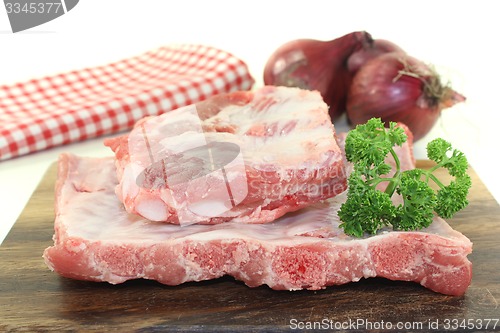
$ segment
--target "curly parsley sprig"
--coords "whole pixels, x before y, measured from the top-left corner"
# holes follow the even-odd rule
[[[349,188],[346,201],[341,207],[338,214],[342,222],[340,226],[348,235],[362,237],[364,233],[373,234],[385,226],[391,226],[397,230],[416,230],[427,227],[431,224],[435,213],[444,218],[451,218],[454,214],[468,205],[467,195],[471,185],[471,179],[467,173],[468,163],[464,153],[452,148],[450,143],[440,138],[431,141],[427,146],[428,158],[437,164],[428,170],[418,169],[401,171],[400,161],[393,147],[407,141],[406,133],[392,121],[386,129],[380,118],[372,118],[366,123],[358,126],[349,132],[345,144],[346,159],[353,163],[353,170],[348,179]],[[445,168],[454,179],[447,186],[433,174],[438,168]],[[388,176],[393,168],[385,160],[390,155],[394,159],[395,169],[393,176]],[[402,203],[396,206],[391,199],[395,192],[402,197]],[[387,183],[385,190],[381,191],[376,188],[379,183]],[[438,186],[437,192],[430,185],[431,181]]]

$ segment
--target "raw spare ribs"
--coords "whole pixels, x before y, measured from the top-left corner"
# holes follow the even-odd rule
[[[272,288],[289,290],[306,289],[314,290],[371,277],[379,276],[394,280],[414,281],[437,292],[452,295],[463,295],[471,281],[471,265],[466,256],[471,252],[472,244],[465,236],[454,230],[442,219],[436,217],[429,228],[414,232],[385,231],[362,239],[348,237],[339,227],[338,208],[345,198],[345,193],[282,217],[272,223],[262,224],[250,224],[230,222],[211,225],[182,226],[149,221],[126,212],[114,192],[118,181],[112,158],[81,158],[71,155],[61,155],[59,162],[59,172],[56,187],[56,212],[54,246],[45,249],[44,257],[48,266],[63,276],[76,279],[108,282],[114,284],[137,278],[152,279],[168,285],[176,285],[190,281],[200,281],[230,275],[252,287],[265,284]],[[408,146],[398,152],[403,165],[413,167],[412,155],[407,150]]]
[[[334,129],[328,114],[328,108],[319,93],[293,88],[268,86],[252,92],[239,92],[216,96],[203,102],[140,121],[129,134],[105,142],[115,153],[118,178],[116,193],[128,212],[139,215],[152,221],[160,221],[183,225],[192,224],[214,224],[230,221],[240,223],[268,223],[287,213],[342,193],[346,188],[346,178],[341,149],[336,142]]]

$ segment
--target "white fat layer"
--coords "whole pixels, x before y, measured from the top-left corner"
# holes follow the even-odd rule
[[[143,200],[136,204],[136,210],[139,214],[148,219],[154,221],[160,221],[165,220],[168,216],[168,212],[163,201],[158,199],[152,198],[148,200]]]
[[[298,92],[294,89],[279,89],[261,90],[256,93],[252,102],[243,106],[230,106],[223,109],[216,115],[207,120],[206,124],[223,124],[232,125],[235,129],[234,135],[242,139],[242,151],[248,161],[254,163],[270,163],[279,162],[282,166],[294,165],[306,160],[318,160],[322,158],[321,153],[330,150],[338,150],[334,138],[334,128],[328,116],[328,109],[318,92]],[[267,125],[270,129],[275,128],[275,134],[262,136],[246,135],[257,125]],[[294,122],[293,135],[286,135],[287,129]]]
[[[187,239],[202,241],[229,239],[251,239],[263,241],[272,241],[276,244],[284,243],[290,245],[308,242],[316,242],[321,239],[315,236],[317,230],[319,235],[326,231],[329,239],[339,243],[358,241],[364,247],[375,238],[391,237],[396,232],[383,232],[379,235],[361,239],[354,239],[345,235],[339,227],[340,222],[336,212],[345,198],[345,193],[323,203],[318,203],[294,213],[290,213],[271,223],[263,224],[225,223],[214,225],[198,225],[182,226],[150,221],[126,212],[113,191],[117,181],[112,158],[80,158],[69,154],[69,171],[57,199],[59,203],[58,219],[57,223],[63,223],[69,237],[79,237],[90,241],[142,243],[156,243],[160,241],[183,241]],[[460,233],[452,229],[446,222],[436,217],[433,223],[429,228],[414,233],[435,234],[441,236],[443,244],[451,240],[451,245],[456,246],[457,242],[469,247],[470,241]],[[371,276],[371,271],[365,274]]]

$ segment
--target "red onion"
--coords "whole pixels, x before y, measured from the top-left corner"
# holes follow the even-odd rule
[[[345,104],[348,90],[353,76],[347,69],[347,60],[352,53],[361,49],[368,40],[373,40],[367,32],[354,32],[330,41],[321,41],[310,39],[295,40],[285,44],[277,49],[271,56],[266,64],[264,71],[264,83],[268,85],[300,87],[300,88],[319,91],[330,108],[330,114],[333,121],[345,111]]]
[[[453,106],[457,103],[465,101],[465,97],[456,92],[446,85],[442,84],[439,75],[432,69],[422,62],[410,56],[397,52],[390,52],[376,57],[364,64],[354,76],[348,95],[347,104],[347,116],[353,125],[364,123],[372,117],[379,117],[385,122],[393,121],[405,123],[412,132],[416,141],[426,135],[434,125],[443,109]]]

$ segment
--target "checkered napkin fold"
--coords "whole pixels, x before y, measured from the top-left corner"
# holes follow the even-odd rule
[[[16,84],[0,86],[0,161],[57,146],[130,129],[137,120],[149,115],[157,115],[170,110],[199,101],[220,93],[250,89],[254,82],[244,62],[225,51],[202,45],[168,45],[141,55],[99,67],[84,69]]]

